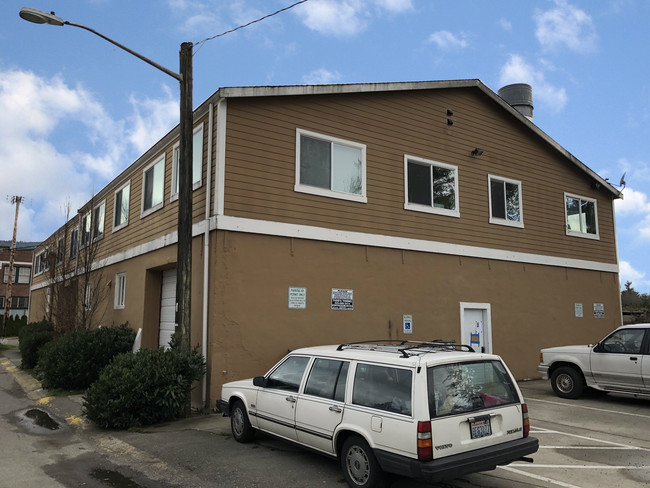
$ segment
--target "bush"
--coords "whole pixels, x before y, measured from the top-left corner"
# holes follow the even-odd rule
[[[20,316],[15,315],[8,318],[6,326],[3,330],[3,324],[0,324],[0,336],[7,337],[15,337],[19,335],[20,329],[27,325],[27,316]],[[0,316],[0,320],[3,320],[3,316]]]
[[[46,321],[28,324],[20,329],[19,334],[19,348],[22,358],[21,369],[32,369],[37,365],[40,349],[46,344],[52,341],[54,337],[54,330],[52,325]]]
[[[135,336],[135,332],[126,323],[117,327],[105,327],[91,330],[83,329],[65,334],[59,339],[45,345],[39,353],[38,369],[40,378],[45,388],[59,388],[71,390],[86,389],[99,378],[101,372],[116,355],[131,351]]]
[[[166,350],[149,350],[143,349],[134,354],[124,354],[117,357],[105,368],[97,382],[93,383],[84,395],[83,406],[85,415],[98,426],[105,429],[123,429],[154,424],[183,416],[184,411],[189,402],[192,383],[202,378],[205,371],[205,360],[196,348],[191,353],[183,353],[174,349]]]

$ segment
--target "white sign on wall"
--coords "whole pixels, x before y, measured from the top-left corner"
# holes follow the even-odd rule
[[[353,290],[345,289],[332,289],[331,298],[331,310],[353,310]]]
[[[600,303],[595,303],[593,304],[594,312],[594,318],[604,318],[605,316],[604,308],[604,304]]]
[[[406,334],[412,334],[413,332],[413,320],[412,315],[403,315],[403,333]]]
[[[574,305],[575,313],[575,317],[578,318],[583,318],[583,304],[581,303],[575,303]]]
[[[306,309],[306,301],[307,289],[304,287],[289,287],[288,292],[288,309]]]

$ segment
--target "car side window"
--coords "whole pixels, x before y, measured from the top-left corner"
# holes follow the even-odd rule
[[[303,375],[309,361],[309,357],[299,356],[294,356],[288,358],[268,376],[266,386],[268,388],[279,389],[291,392],[298,392]]]
[[[343,402],[345,395],[345,387],[349,365],[349,362],[334,360],[322,359],[320,358],[315,360],[310,372],[304,392],[306,394]]]
[[[601,342],[603,351],[612,353],[633,354],[639,354],[641,351],[645,330],[641,329],[622,329],[615,332]]]
[[[354,404],[406,415],[411,415],[412,371],[403,369],[366,364],[358,364],[356,370],[353,391],[352,403]]]

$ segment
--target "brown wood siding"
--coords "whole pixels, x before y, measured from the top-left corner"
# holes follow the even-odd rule
[[[225,214],[234,216],[378,234],[609,263],[616,263],[616,255],[611,196],[606,192],[593,190],[588,176],[480,91],[471,88],[427,91],[232,99],[228,102],[225,190]],[[367,147],[367,204],[294,192],[296,129],[302,129],[363,144]],[[458,166],[460,218],[404,210],[404,154]],[[488,174],[522,181],[523,229],[489,223]],[[597,200],[599,240],[567,236],[565,230],[564,191]],[[476,146],[484,149],[483,157],[472,157],[470,153]],[[447,125],[447,109],[452,109],[453,126]]]

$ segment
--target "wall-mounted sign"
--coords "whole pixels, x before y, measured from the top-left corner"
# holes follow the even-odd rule
[[[406,334],[412,334],[413,332],[413,320],[412,315],[403,315],[403,333]]]
[[[331,310],[353,310],[353,290],[343,289],[332,289],[331,298]]]
[[[577,318],[583,318],[583,304],[581,303],[576,303],[574,304],[575,316]]]
[[[289,287],[288,292],[288,309],[306,309],[306,301],[307,289],[303,287]]]
[[[594,312],[594,318],[604,318],[605,316],[604,308],[604,304],[600,303],[595,303],[593,304]]]

